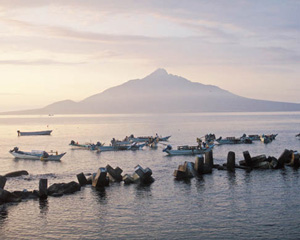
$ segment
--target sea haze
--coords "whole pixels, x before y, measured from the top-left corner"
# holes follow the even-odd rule
[[[174,147],[185,144],[196,144],[196,138],[201,137],[208,133],[215,133],[217,137],[240,136],[244,133],[249,134],[263,134],[278,133],[276,140],[269,144],[258,142],[248,145],[231,145],[215,146],[213,153],[215,163],[222,164],[226,162],[228,151],[234,151],[238,161],[243,159],[242,152],[248,150],[252,156],[263,154],[278,157],[286,149],[299,150],[300,140],[294,137],[299,131],[300,113],[296,112],[275,113],[220,113],[186,114],[81,115],[27,116],[0,116],[1,156],[1,175],[11,171],[27,170],[31,175],[7,180],[5,188],[9,190],[38,189],[39,179],[47,177],[49,185],[61,182],[77,181],[76,174],[96,172],[99,167],[105,167],[108,163],[113,167],[119,166],[126,173],[132,173],[134,168],[138,164],[152,169],[155,182],[149,186],[132,185],[126,186],[122,183],[113,183],[103,191],[97,191],[89,186],[82,188],[80,192],[58,198],[50,197],[45,201],[31,200],[11,205],[0,206],[0,239],[170,239],[299,239],[300,213],[300,171],[287,167],[281,170],[255,170],[248,172],[238,168],[234,174],[214,169],[212,174],[182,182],[175,181],[172,175],[175,169],[185,161],[194,161],[195,157],[185,156],[168,157],[162,151],[165,145],[160,144],[157,150],[147,149],[137,151],[125,151],[96,153],[88,150],[74,150],[68,145],[72,139],[79,142],[93,142],[100,141],[108,144],[113,137],[120,139],[130,134],[141,135],[172,135],[168,143]],[[14,159],[8,151],[16,146],[23,150],[53,150],[67,153],[60,162],[49,162]],[[17,130],[27,131],[53,129],[52,136],[17,137]]]
[[[188,113],[211,112],[253,112],[257,111],[261,112],[284,111],[300,111],[300,103],[289,103],[259,100],[251,99],[239,96],[212,85],[206,85],[196,82],[192,82],[182,77],[170,74],[164,69],[158,69],[154,72],[142,79],[131,80],[121,85],[110,88],[101,93],[89,97],[79,102],[75,102],[70,100],[65,100],[51,104],[41,109],[36,109],[25,111],[12,112],[9,114],[93,114],[148,113]]]

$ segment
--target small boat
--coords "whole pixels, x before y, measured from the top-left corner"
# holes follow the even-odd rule
[[[171,136],[172,135],[164,137],[159,137],[158,140],[161,141],[168,141],[168,140]]]
[[[66,152],[59,154],[58,153],[56,151],[54,155],[52,152],[49,153],[45,151],[37,150],[33,150],[30,152],[19,151],[18,147],[13,148],[15,149],[9,151],[15,158],[22,159],[38,160],[53,161],[60,161],[62,157],[66,154]]]
[[[266,135],[263,134],[260,138],[261,142],[265,143],[266,144],[272,142],[273,140],[270,136]]]
[[[171,145],[169,145],[162,151],[165,152],[169,155],[173,155],[171,156],[178,155],[194,155],[203,154],[212,150],[214,146],[215,145],[210,145],[206,147],[208,148],[201,148],[198,146],[187,146],[189,145],[179,146],[178,145],[177,150],[173,150]]]
[[[262,134],[260,137],[260,139],[262,142],[267,144],[268,143],[272,142],[274,139],[275,141],[275,139],[278,134],[272,134],[268,135]]]
[[[299,134],[298,134],[294,136],[300,139],[300,132]]]
[[[252,135],[248,135],[249,138],[253,141],[259,141],[260,139],[260,135],[256,134]]]
[[[39,131],[26,132],[22,132],[19,130],[17,132],[19,137],[20,136],[28,136],[43,135],[50,135],[52,131],[53,130]]]
[[[132,150],[140,150],[147,144],[145,143],[140,144],[136,142],[134,142],[130,144],[119,144],[116,142],[114,142],[114,143],[108,146],[103,146],[105,145],[100,146],[96,146],[95,150],[99,151],[97,152],[108,151],[115,151]]]
[[[157,133],[156,136],[144,136],[134,137],[134,135],[133,134],[129,135],[131,136],[124,138],[130,140],[132,142],[149,142],[154,139],[157,138],[160,140],[158,141],[168,141],[168,139],[172,136],[159,137]]]
[[[68,145],[75,147],[87,149],[92,150],[97,150],[97,147],[105,145],[102,143],[98,142],[95,144],[91,143],[79,144],[80,143],[73,141],[75,140],[71,140],[70,144]]]
[[[216,142],[218,142],[218,144],[251,144],[252,142],[252,140],[244,134],[243,136],[239,138],[231,137],[227,137],[224,139],[221,138],[223,137],[219,137],[217,140],[216,138]]]

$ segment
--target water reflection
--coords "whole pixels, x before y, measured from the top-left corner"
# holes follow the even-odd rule
[[[49,205],[47,197],[46,199],[41,199],[40,197],[39,202],[39,206],[40,212],[42,215],[46,215],[48,213]]]
[[[247,170],[245,172],[245,176],[244,174],[245,178],[244,179],[246,184],[250,184],[251,182],[251,171]]]
[[[229,185],[229,188],[231,188],[235,186],[237,184],[236,179],[236,173],[234,172],[227,171],[227,177]]]
[[[206,189],[205,186],[205,177],[204,179],[203,175],[197,175],[196,178],[196,186],[197,192],[202,193],[204,193]]]
[[[152,194],[151,189],[152,189],[150,184],[144,185],[146,184],[138,184],[136,187],[136,196],[138,199],[147,198],[151,198],[152,196]]]
[[[102,204],[107,204],[107,194],[105,189],[104,187],[102,188],[93,188],[93,192],[95,196],[96,196],[99,203]]]
[[[8,210],[6,205],[2,205],[1,207],[0,205],[0,225],[5,222],[5,218],[6,220],[8,216]]]

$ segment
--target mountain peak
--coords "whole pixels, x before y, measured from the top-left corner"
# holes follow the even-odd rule
[[[167,71],[166,70],[162,68],[158,68],[158,69],[154,71],[154,72],[147,76],[148,77],[162,77],[167,76],[169,75]]]

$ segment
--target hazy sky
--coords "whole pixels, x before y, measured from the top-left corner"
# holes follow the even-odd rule
[[[170,73],[184,77],[194,82],[215,85],[239,95],[252,98],[300,103],[300,1],[295,0],[160,0],[50,0],[0,0],[0,71],[1,75],[0,100],[0,111],[18,110],[45,106],[56,101],[71,99],[77,101],[132,79],[142,78],[159,68],[164,68]]]

